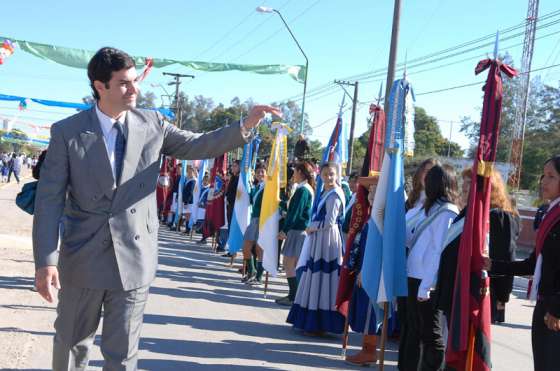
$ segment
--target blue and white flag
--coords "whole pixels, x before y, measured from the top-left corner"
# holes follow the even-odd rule
[[[255,140],[244,145],[236,196],[231,223],[229,227],[229,233],[227,243],[227,248],[229,253],[233,254],[239,251],[242,247],[244,234],[250,222],[251,209],[250,196],[249,197],[253,150],[256,142]]]
[[[414,118],[413,103],[414,97],[411,86],[405,78],[394,82],[390,93],[389,108],[387,119],[385,150],[381,171],[368,224],[368,230],[362,272],[362,285],[374,305],[378,326],[383,320],[383,303],[389,303],[389,316],[391,315],[393,303],[397,296],[407,296],[407,281],[405,237],[406,231],[405,208],[404,167],[403,158],[405,154],[411,154],[413,150],[413,124]]]
[[[173,223],[173,225],[177,225],[179,221],[179,219],[182,215],[184,205],[183,204],[183,191],[184,185],[186,181],[186,177],[187,161],[183,159],[179,185],[177,197],[177,201],[174,218]]]
[[[342,177],[344,168],[348,160],[348,141],[345,135],[346,131],[343,119],[343,111],[345,98],[344,94],[343,97],[336,123],[328,143],[323,152],[321,165],[330,162],[334,162],[338,164],[339,177]],[[316,196],[313,207],[313,211],[316,211],[323,188],[323,183],[319,173],[316,180]]]
[[[199,204],[201,196],[201,190],[203,186],[203,179],[206,171],[208,167],[208,160],[206,159],[201,162],[198,171],[198,179],[195,186],[193,193],[193,209],[191,212],[191,216],[189,220],[189,229],[192,229],[193,225],[196,223],[199,212]]]

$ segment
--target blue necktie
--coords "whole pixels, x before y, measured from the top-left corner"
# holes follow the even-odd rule
[[[115,182],[117,186],[120,185],[120,181],[122,173],[126,144],[126,139],[124,133],[124,128],[123,124],[116,120],[114,127],[117,131],[117,135],[115,145],[115,171],[116,177]]]

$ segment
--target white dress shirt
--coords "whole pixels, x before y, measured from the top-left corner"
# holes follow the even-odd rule
[[[96,104],[96,113],[100,123],[104,141],[113,175],[113,179],[116,179],[115,156],[115,148],[116,140],[118,132],[114,125],[117,120],[107,115],[101,111]],[[123,115],[118,121],[124,124],[126,119],[126,110]],[[114,188],[116,185],[114,183]]]
[[[414,232],[417,226],[438,210],[438,204],[433,204],[427,216],[424,210],[418,215],[416,226],[407,225],[406,238],[406,244],[410,249],[407,261],[407,271],[408,277],[419,279],[421,280],[418,292],[418,298],[428,299],[430,290],[435,287],[441,254],[444,248],[447,235],[449,228],[459,212],[456,206],[452,205],[451,210],[444,211],[433,219],[430,223],[416,239],[414,246],[410,246],[414,237]]]

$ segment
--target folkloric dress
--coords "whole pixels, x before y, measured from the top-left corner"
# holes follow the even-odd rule
[[[340,229],[340,225],[344,210],[345,198],[341,188],[337,187],[323,194],[309,228],[318,229],[307,236],[298,264],[298,275],[301,274],[295,300],[288,315],[287,322],[293,324],[295,328],[301,329],[306,332],[319,332],[342,333],[344,325],[344,317],[335,309],[340,267],[342,260],[342,241]]]

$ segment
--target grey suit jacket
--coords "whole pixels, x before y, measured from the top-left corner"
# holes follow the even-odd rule
[[[161,154],[168,155],[181,159],[199,159],[216,157],[245,143],[238,125],[225,127],[205,134],[196,134],[178,129],[172,125],[163,122],[157,112],[133,109],[128,112],[125,125],[127,132],[126,149],[120,185],[115,190],[113,177],[99,121],[93,108],[65,119],[52,125],[50,142],[46,158],[42,166],[36,195],[33,228],[33,247],[36,268],[58,264],[62,284],[70,284],[77,287],[96,288],[121,288],[128,290],[147,285],[155,278],[158,257],[157,246],[158,224],[155,193]],[[57,249],[59,234],[59,223],[63,215],[64,226],[59,255]]]

